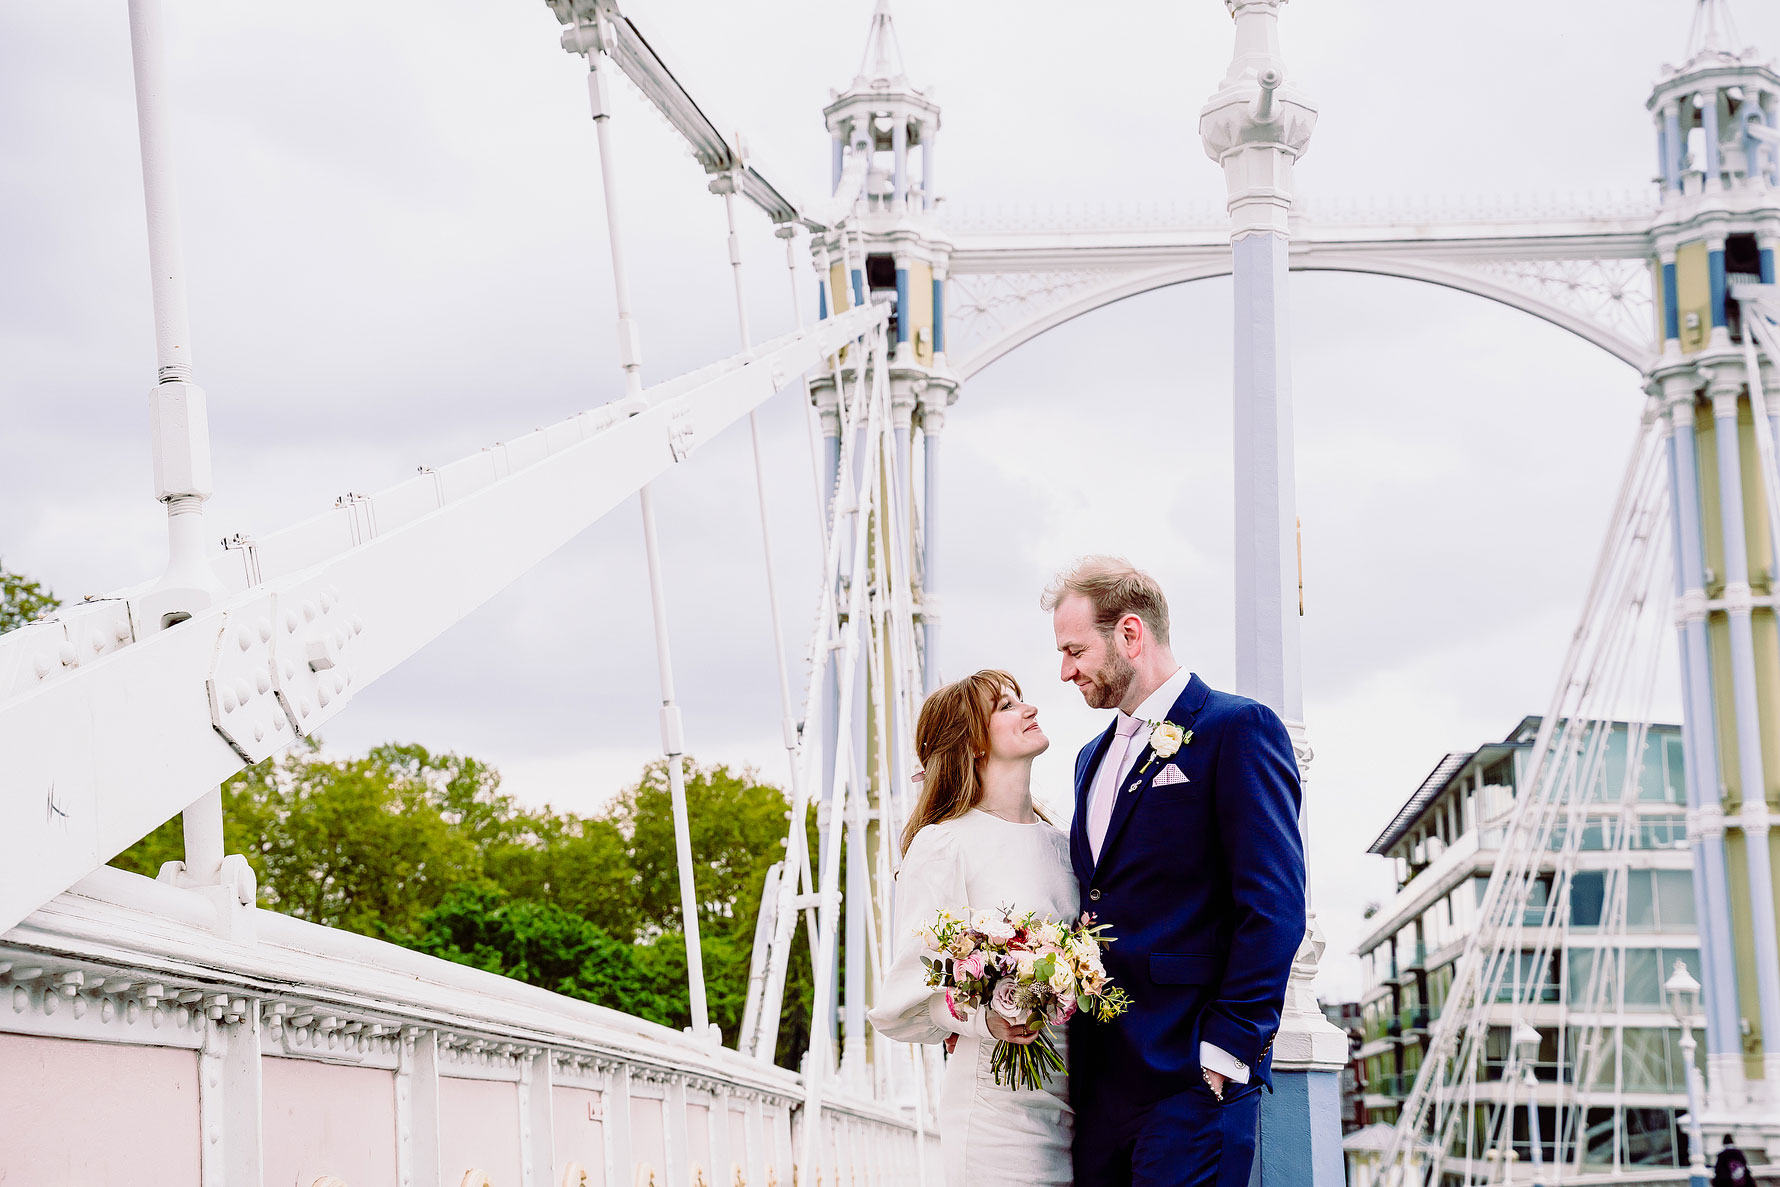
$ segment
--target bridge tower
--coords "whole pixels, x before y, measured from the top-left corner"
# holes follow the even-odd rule
[[[1780,1156],[1780,970],[1773,814],[1780,810],[1780,635],[1775,618],[1780,569],[1770,522],[1768,488],[1780,475],[1762,472],[1750,380],[1753,363],[1767,392],[1774,391],[1774,368],[1744,342],[1750,316],[1735,297],[1741,282],[1773,283],[1780,230],[1780,74],[1738,40],[1727,0],[1698,0],[1685,61],[1664,68],[1648,102],[1657,140],[1661,197],[1650,235],[1659,353],[1646,372],[1646,390],[1660,399],[1667,439],[1679,602],[1676,616],[1687,740],[1688,819],[1705,990],[1708,1155],[1722,1133]]]
[[[941,431],[958,386],[945,361],[945,287],[951,244],[936,226],[936,154],[941,112],[931,95],[908,81],[888,0],[878,0],[858,72],[844,91],[834,92],[823,114],[834,147],[830,229],[812,234],[810,245],[819,278],[818,304],[823,317],[872,301],[893,307],[887,374],[895,448],[885,465],[884,505],[901,509],[900,522],[871,521],[866,529],[882,535],[882,551],[874,539],[868,556],[894,550],[896,572],[909,575],[903,589],[891,589],[875,562],[863,574],[842,571],[839,581],[867,580],[873,606],[909,598],[920,624],[920,637],[900,657],[893,637],[870,631],[871,662],[860,665],[852,722],[838,722],[837,661],[832,657],[825,672],[824,787],[833,788],[837,730],[851,729],[856,770],[845,774],[873,806],[896,796],[904,818],[909,774],[905,761],[914,726],[908,709],[938,684],[938,600],[935,590],[935,524]],[[864,912],[874,909],[865,854],[879,852],[876,812],[854,839],[849,827],[845,934],[863,941],[848,944],[840,1012],[843,1077],[864,1075],[866,989]],[[839,368],[809,385],[822,427],[828,496],[847,488],[840,472],[843,433],[864,432],[852,386],[854,359],[843,355]],[[890,681],[866,682],[868,669],[888,671],[902,663],[915,696],[906,703],[878,695]],[[855,467],[864,465],[864,450],[852,450]]]

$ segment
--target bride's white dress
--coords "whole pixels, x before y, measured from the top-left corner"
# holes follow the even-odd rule
[[[960,1036],[955,1052],[946,1061],[939,1107],[940,1136],[948,1186],[1018,1184],[1022,1187],[1067,1187],[1072,1181],[1070,1150],[1074,1121],[1065,1077],[1053,1076],[1043,1090],[1018,1090],[995,1084],[989,1065],[995,1043],[980,1009],[965,1023],[951,1017],[941,992],[928,988],[914,929],[933,920],[943,907],[957,914],[1009,906],[1068,921],[1078,916],[1078,890],[1065,833],[1046,823],[1017,824],[974,808],[962,817],[922,828],[911,843],[897,878],[895,901],[896,957],[870,1021],[880,1032],[903,1042],[939,1044],[955,1033]],[[1050,1032],[1067,1059],[1065,1027]]]

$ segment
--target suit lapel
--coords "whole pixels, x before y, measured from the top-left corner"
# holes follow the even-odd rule
[[[1123,828],[1162,766],[1153,760],[1153,749],[1146,743],[1118,791],[1096,869],[1107,863]],[[1190,730],[1194,718],[1209,694],[1209,687],[1194,674],[1164,719]]]
[[[1085,883],[1095,867],[1087,836],[1087,803],[1094,776],[1115,732],[1116,716],[1108,725],[1094,745],[1086,763],[1077,767],[1075,784],[1075,808],[1071,831],[1071,857],[1078,879]]]

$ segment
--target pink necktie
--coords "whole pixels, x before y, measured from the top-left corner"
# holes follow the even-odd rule
[[[1098,862],[1131,747],[1132,740],[1145,723],[1142,719],[1127,715],[1121,711],[1116,722],[1116,731],[1099,766],[1090,794],[1087,831],[1093,858]]]

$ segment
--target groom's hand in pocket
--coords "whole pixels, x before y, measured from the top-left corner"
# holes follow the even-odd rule
[[[990,1011],[987,1018],[987,1026],[992,1036],[1001,1041],[1021,1045],[1028,1045],[1036,1038],[1037,1030],[1028,1026],[1011,1024],[999,1014]]]

